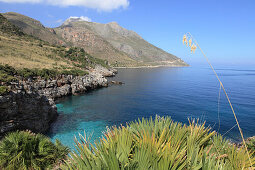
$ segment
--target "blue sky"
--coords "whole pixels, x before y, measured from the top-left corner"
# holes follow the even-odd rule
[[[210,59],[215,64],[236,64],[255,65],[255,36],[254,32],[255,28],[255,0],[203,0],[159,0],[155,1],[147,0],[57,0],[53,1],[47,0],[0,0],[0,12],[7,12],[11,11],[20,13],[32,17],[42,22],[45,26],[52,27],[59,26],[66,19],[71,16],[84,16],[89,17],[93,22],[107,23],[113,21],[118,22],[121,26],[134,31],[141,35],[144,39],[168,52],[169,52],[181,58],[191,64],[204,63],[204,59],[201,57],[201,53],[197,52],[192,56],[188,49],[182,45],[182,37],[184,33],[191,32]]]

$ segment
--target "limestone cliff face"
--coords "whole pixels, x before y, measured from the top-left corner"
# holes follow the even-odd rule
[[[89,75],[81,76],[74,76],[70,75],[66,76],[60,76],[54,79],[45,80],[41,79],[31,80],[33,79],[22,80],[22,78],[18,78],[19,80],[15,82],[11,82],[9,85],[11,92],[0,97],[0,138],[8,132],[16,130],[25,130],[27,129],[33,131],[33,132],[46,133],[50,127],[51,123],[56,119],[57,115],[57,109],[54,100],[61,97],[70,95],[83,93],[89,90],[95,89],[100,87],[104,87],[108,86],[107,80],[102,74],[97,71],[93,71]],[[115,74],[115,70],[104,72],[106,75],[111,76]]]
[[[53,100],[47,98],[47,97],[34,92],[32,93],[26,93],[26,91],[21,91],[17,92],[12,92],[4,96],[0,96],[0,115],[1,119],[0,124],[0,139],[6,133],[11,131],[18,130],[24,130],[28,129],[36,132],[45,133],[50,127],[51,122],[53,122],[57,116],[57,109],[55,105]]]

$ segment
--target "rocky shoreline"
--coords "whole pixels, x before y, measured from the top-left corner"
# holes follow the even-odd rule
[[[52,122],[57,118],[58,114],[57,109],[55,104],[55,100],[62,97],[70,95],[75,95],[83,93],[90,90],[96,89],[102,87],[107,87],[108,83],[105,76],[113,76],[116,74],[116,70],[112,69],[103,69],[99,68],[92,71],[87,75],[83,76],[62,75],[48,80],[38,78],[34,80],[35,79],[28,79],[24,80],[21,78],[15,82],[11,82],[9,86],[10,92],[4,95],[0,96],[0,139],[8,132],[18,130],[30,130],[37,133],[46,133],[49,129]]]

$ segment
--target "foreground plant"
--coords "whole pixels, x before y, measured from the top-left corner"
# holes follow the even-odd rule
[[[136,122],[132,122],[125,127],[123,126],[117,128],[115,127],[108,129],[103,138],[98,142],[93,145],[87,141],[85,137],[80,136],[80,140],[76,140],[76,148],[78,152],[72,152],[68,159],[62,167],[64,169],[148,169],[245,169],[250,167],[249,159],[243,148],[238,148],[230,144],[218,134],[205,127],[205,124],[199,125],[198,122],[192,121],[187,125],[173,122],[169,117],[156,117],[155,120],[151,119],[143,119]],[[253,167],[255,164],[255,159],[254,157],[251,159]]]
[[[56,141],[56,144],[52,143],[49,138],[48,138],[43,135],[39,134],[35,134],[28,131],[16,131],[18,132],[13,132],[7,135],[0,143],[0,168],[7,169],[44,169],[53,167],[57,163],[61,160],[65,158],[69,151],[67,147],[63,146],[59,141]]]

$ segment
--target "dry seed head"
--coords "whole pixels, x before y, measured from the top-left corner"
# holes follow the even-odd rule
[[[196,47],[197,49],[196,45],[193,44],[191,47],[191,52],[195,53]]]
[[[187,42],[187,38],[185,34],[183,37],[183,44]]]
[[[189,45],[191,48],[192,40],[193,39],[190,39],[189,41]]]

